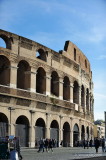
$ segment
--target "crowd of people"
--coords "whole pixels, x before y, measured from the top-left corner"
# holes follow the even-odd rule
[[[59,147],[58,141],[57,141],[54,139],[46,139],[48,138],[44,139],[41,138],[38,143],[39,143],[39,147],[38,152],[45,152],[43,151],[49,152],[49,151],[53,152],[53,148],[58,147]]]
[[[96,151],[97,154],[98,152],[98,150],[100,146],[102,147],[102,151],[105,152],[106,152],[106,139],[104,138],[99,139],[98,137],[94,138],[94,140],[90,139],[89,141],[89,139],[85,140],[85,139],[82,141],[77,141],[76,144],[77,147],[84,147],[84,149],[88,148],[87,149],[90,147],[93,148],[91,147],[95,147]]]

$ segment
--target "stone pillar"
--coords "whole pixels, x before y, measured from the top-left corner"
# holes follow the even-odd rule
[[[51,73],[47,72],[46,73],[46,95],[50,95],[51,93]]]
[[[85,125],[85,140],[87,140],[87,127]]]
[[[34,123],[33,118],[34,120],[33,116],[34,118],[35,111],[31,110],[30,111],[30,115],[31,119],[29,129],[29,147],[35,147],[35,130]]]
[[[32,92],[36,92],[36,73],[37,73],[35,68],[31,67],[31,73],[30,71],[31,75],[30,88],[31,93]]]
[[[70,133],[70,147],[73,147],[73,130],[71,130]]]
[[[63,78],[59,77],[59,99],[63,100]]]
[[[13,88],[17,88],[17,70],[18,66],[17,68],[17,63],[13,62],[11,62],[10,71],[10,87]]]
[[[79,126],[79,141],[81,141],[81,121],[80,119]]]
[[[63,116],[60,115],[59,118],[60,116],[60,122],[59,135],[59,143],[60,145],[61,141],[63,141],[63,135],[62,122]]]
[[[13,115],[15,113],[13,113],[15,109],[11,107],[8,108],[8,109],[10,113],[9,114],[9,135],[15,135],[15,128],[14,124]]]
[[[70,118],[71,122],[71,126],[70,137],[70,147],[73,147],[73,118]]]
[[[50,114],[46,113],[46,125],[45,138],[51,139],[50,138],[50,131],[49,120]]]
[[[73,83],[70,83],[70,102],[73,103]]]

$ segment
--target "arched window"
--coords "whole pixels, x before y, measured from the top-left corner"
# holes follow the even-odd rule
[[[76,62],[76,49],[74,47],[74,59]]]
[[[4,40],[0,37],[0,47],[6,48],[6,44]]]
[[[36,78],[36,92],[43,94],[46,94],[46,73],[44,69],[40,67],[37,71]]]
[[[40,59],[46,62],[47,60],[47,55],[46,51],[45,53],[43,49],[39,49],[36,53],[36,58]]]
[[[79,104],[79,87],[77,81],[74,81],[73,96],[73,101],[74,103]]]
[[[18,137],[20,137],[20,145],[23,147],[28,147],[29,137],[29,121],[27,117],[23,115],[22,115],[18,117],[16,121],[16,125],[17,124],[15,128],[15,135]]]
[[[11,41],[12,39],[7,37],[7,36],[1,34],[0,37],[0,47],[7,48],[7,49],[11,49]]]
[[[70,83],[69,78],[65,76],[63,82],[63,99],[66,100],[70,100]]]
[[[87,61],[85,59],[85,66],[87,69]]]
[[[85,104],[84,103],[84,96],[85,98],[84,90],[84,86],[82,84],[81,89],[81,105],[83,108]]]
[[[86,107],[89,112],[89,91],[87,87],[86,94]]]
[[[51,94],[52,94],[58,97],[59,95],[59,77],[57,73],[58,72],[53,71],[51,77]]]
[[[23,89],[27,89],[26,90],[30,88],[30,74],[29,70],[30,72],[30,67],[28,63],[29,62],[27,62],[23,60],[21,61],[20,61],[18,65],[17,76],[17,88]]]
[[[10,83],[10,63],[8,59],[6,59],[8,58],[2,55],[0,55],[0,84],[3,85],[9,85]]]

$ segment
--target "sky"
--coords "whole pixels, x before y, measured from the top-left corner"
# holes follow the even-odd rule
[[[93,73],[94,91],[94,116],[95,120],[100,119],[104,119],[104,111],[106,111],[106,53],[106,0],[0,0],[0,29],[2,29],[19,35],[28,38],[44,45],[47,47],[52,49],[56,51],[63,50],[66,39],[72,41],[86,56],[89,60],[91,65],[91,69]]]

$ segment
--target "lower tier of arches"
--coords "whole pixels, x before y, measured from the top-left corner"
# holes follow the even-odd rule
[[[9,114],[1,112],[0,113],[0,137],[4,137],[8,135],[13,135],[20,138],[20,145],[23,147],[38,147],[39,143],[39,141],[41,138],[46,139],[44,138],[53,139],[55,142],[55,147],[59,147],[61,143],[63,147],[67,147],[72,146],[70,147],[77,146],[77,144],[85,139],[89,139],[93,138],[93,125],[89,122],[79,119],[75,117],[71,118],[63,116],[64,117],[61,116],[44,113],[36,112],[38,113],[30,113],[27,111],[16,112],[11,110]]]

